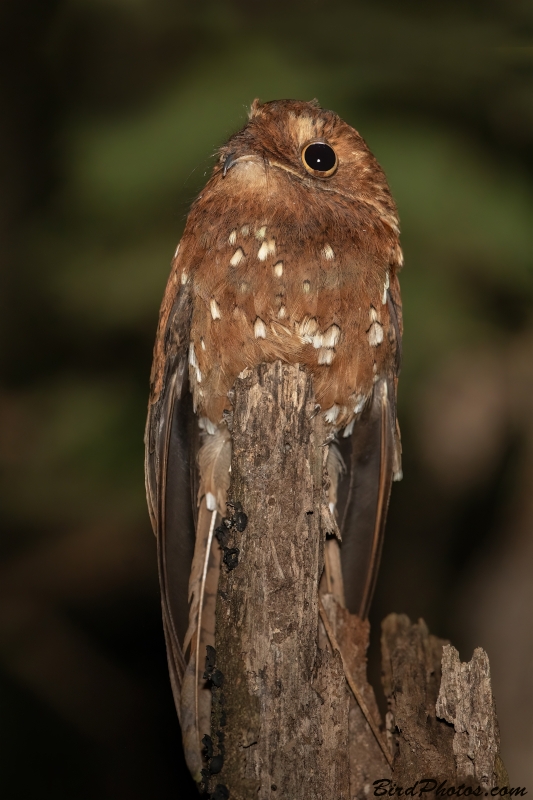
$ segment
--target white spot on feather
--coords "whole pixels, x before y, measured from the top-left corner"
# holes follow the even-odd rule
[[[286,307],[283,305],[281,305],[277,315],[279,319],[282,319],[286,317]]]
[[[214,435],[217,431],[217,427],[209,418],[205,417],[200,417],[198,421],[199,428],[209,434]]]
[[[178,243],[177,247],[174,254],[174,258],[176,258],[177,257],[179,252],[180,246],[181,243]]]
[[[189,363],[192,367],[197,368],[198,364],[195,351],[195,347],[194,342],[191,341],[189,347]]]
[[[228,243],[233,246],[236,242],[237,237],[237,233],[235,229],[233,230],[232,230],[228,238]]]
[[[309,293],[310,291],[310,285],[311,285],[309,280],[304,280],[303,283],[303,292],[305,293]]]
[[[205,342],[202,336],[200,340],[202,349],[203,351],[204,349],[205,352],[206,348]]]
[[[316,318],[311,317],[307,317],[298,325],[298,332],[303,341],[310,343],[314,343],[314,337],[318,330],[318,323]],[[321,343],[317,346],[320,347]]]
[[[327,365],[331,364],[335,354],[334,350],[329,348],[320,348],[318,354],[318,365],[324,364],[328,364]]]
[[[323,347],[335,347],[338,341],[340,334],[340,329],[337,325],[333,324],[323,335]]]
[[[258,240],[260,241],[264,239],[266,234],[266,226],[263,226],[257,230],[255,235]]]
[[[387,293],[390,285],[390,281],[389,272],[387,271],[386,273],[383,290],[382,299],[382,304],[386,304],[387,300]]]
[[[249,235],[249,226],[247,225],[245,225],[241,227],[241,234],[246,237],[247,236]]]
[[[260,261],[264,261],[270,255],[275,255],[276,250],[275,239],[271,239],[269,240],[264,240],[262,243],[257,256]]]
[[[324,419],[329,423],[334,423],[339,415],[340,408],[336,403],[324,412]]]
[[[370,320],[373,322],[378,321],[378,315],[376,309],[372,306],[371,306],[369,314],[370,316]]]
[[[210,492],[206,492],[206,505],[208,510],[212,511],[216,510],[216,500],[215,495]]]
[[[244,256],[243,250],[239,247],[235,252],[230,260],[230,265],[235,267],[236,266],[240,263]]]
[[[333,260],[335,256],[335,254],[332,248],[329,244],[326,244],[322,250],[322,253],[323,257],[327,260]]]
[[[181,284],[183,285],[187,283],[188,279],[188,272],[185,270],[183,270],[181,274]]]
[[[347,438],[352,434],[355,422],[355,417],[346,427],[344,430],[343,434],[343,438]]]
[[[220,309],[217,302],[213,297],[210,302],[210,309],[211,315],[213,320],[218,319],[222,318],[221,317]]]
[[[265,324],[261,318],[257,317],[254,324],[254,334],[256,338],[266,338],[266,329]]]
[[[383,327],[377,322],[373,322],[368,332],[368,339],[370,346],[378,346],[383,340]]]
[[[283,273],[283,263],[284,262],[280,261],[275,264],[273,269],[274,273],[277,277],[281,277]]]
[[[260,261],[265,261],[268,256],[268,245],[266,241],[265,242],[264,240],[259,249],[257,256]]]
[[[355,401],[354,412],[355,414],[359,414],[362,410],[365,404],[366,400],[365,396],[361,394],[360,394],[356,396]]]

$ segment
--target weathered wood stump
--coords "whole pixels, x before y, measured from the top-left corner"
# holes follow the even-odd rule
[[[219,587],[216,629],[216,666],[223,676],[223,685],[213,692],[212,739],[216,748],[223,742],[223,769],[210,783],[227,787],[232,800],[277,798],[349,798],[349,775],[347,759],[349,693],[339,655],[318,648],[318,585],[323,569],[324,532],[320,513],[325,502],[324,471],[326,452],[322,419],[316,412],[310,376],[304,370],[279,363],[262,366],[237,380],[235,390],[230,498],[241,505],[248,519],[245,531],[230,528],[225,552],[238,550],[238,564],[232,569],[223,566]]]
[[[429,634],[422,620],[413,626],[406,616],[390,615],[382,625],[383,681],[389,707],[385,732],[372,689],[365,677],[369,624],[350,614],[327,593],[319,600],[319,586],[324,564],[324,543],[334,524],[328,514],[325,433],[321,414],[317,414],[311,380],[304,370],[278,362],[241,374],[234,387],[233,446],[228,516],[218,536],[223,552],[216,616],[216,652],[208,654],[213,698],[211,741],[207,743],[209,776],[204,786],[213,800],[272,800],[345,800],[378,796],[379,787],[408,787],[422,780],[448,781],[448,785],[483,785],[483,791],[508,782],[498,754],[498,733],[486,654],[478,650],[469,665],[461,664],[453,648]],[[423,796],[435,796],[430,783]]]

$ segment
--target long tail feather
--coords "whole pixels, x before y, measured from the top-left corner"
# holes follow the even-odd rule
[[[218,511],[214,510],[211,513],[211,518],[206,547],[206,554],[204,561],[200,591],[200,601],[198,611],[198,616],[196,642],[196,670],[195,693],[195,710],[197,721],[199,718],[199,687],[200,655],[200,648],[202,640],[202,634],[203,628],[202,623],[204,611],[206,584],[209,568],[209,563],[216,519]]]
[[[202,656],[208,643],[214,645],[214,615],[220,558],[219,546],[213,544],[213,534],[216,522],[217,510],[207,510],[205,498],[201,502],[198,516],[197,535],[189,588],[189,594],[191,599],[189,625],[184,644],[184,652],[190,645],[190,654],[183,680],[181,695],[181,711],[180,716],[186,761],[191,772],[197,781],[201,779],[200,773],[202,766],[201,737],[209,732],[210,706],[210,690],[203,687],[202,668]]]
[[[198,512],[195,547],[189,583],[189,623],[183,645],[184,652],[190,647],[189,660],[185,671],[181,695],[181,711],[180,715],[186,760],[192,774],[198,779],[202,768],[202,757],[201,738],[210,731],[211,693],[203,684],[203,663],[207,645],[214,646],[216,596],[220,566],[220,550],[213,538],[217,517],[225,508],[226,495],[229,484],[229,468],[231,457],[231,438],[226,426],[222,426],[203,435],[203,443],[198,455],[200,482],[198,493]]]
[[[341,563],[341,550],[339,541],[336,535],[326,539],[324,554],[325,580],[325,589],[328,593],[333,595],[341,607],[345,607],[344,586]],[[327,460],[327,471],[329,479],[328,501],[330,514],[335,516],[338,497],[339,482],[346,471],[346,467],[340,451],[333,441],[329,446]]]

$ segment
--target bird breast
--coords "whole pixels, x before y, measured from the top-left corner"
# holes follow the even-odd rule
[[[391,329],[387,305],[380,300],[386,293],[387,272],[368,299],[365,294],[365,272],[355,265],[345,268],[330,244],[326,242],[314,256],[303,253],[294,259],[265,226],[245,225],[229,231],[227,253],[217,255],[215,266],[202,265],[194,277],[193,315],[189,348],[189,370],[195,405],[199,413],[218,424],[224,411],[229,409],[228,392],[239,373],[262,362],[281,360],[305,365],[313,375],[317,401],[326,412],[328,422],[348,424],[355,414],[360,412],[377,376],[383,374],[391,357],[386,333]]]

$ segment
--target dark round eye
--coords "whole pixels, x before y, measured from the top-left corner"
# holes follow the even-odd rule
[[[337,167],[338,162],[336,154],[331,146],[323,142],[312,142],[304,147],[302,151],[302,161],[307,171],[311,174],[317,177],[328,177],[334,173]]]

